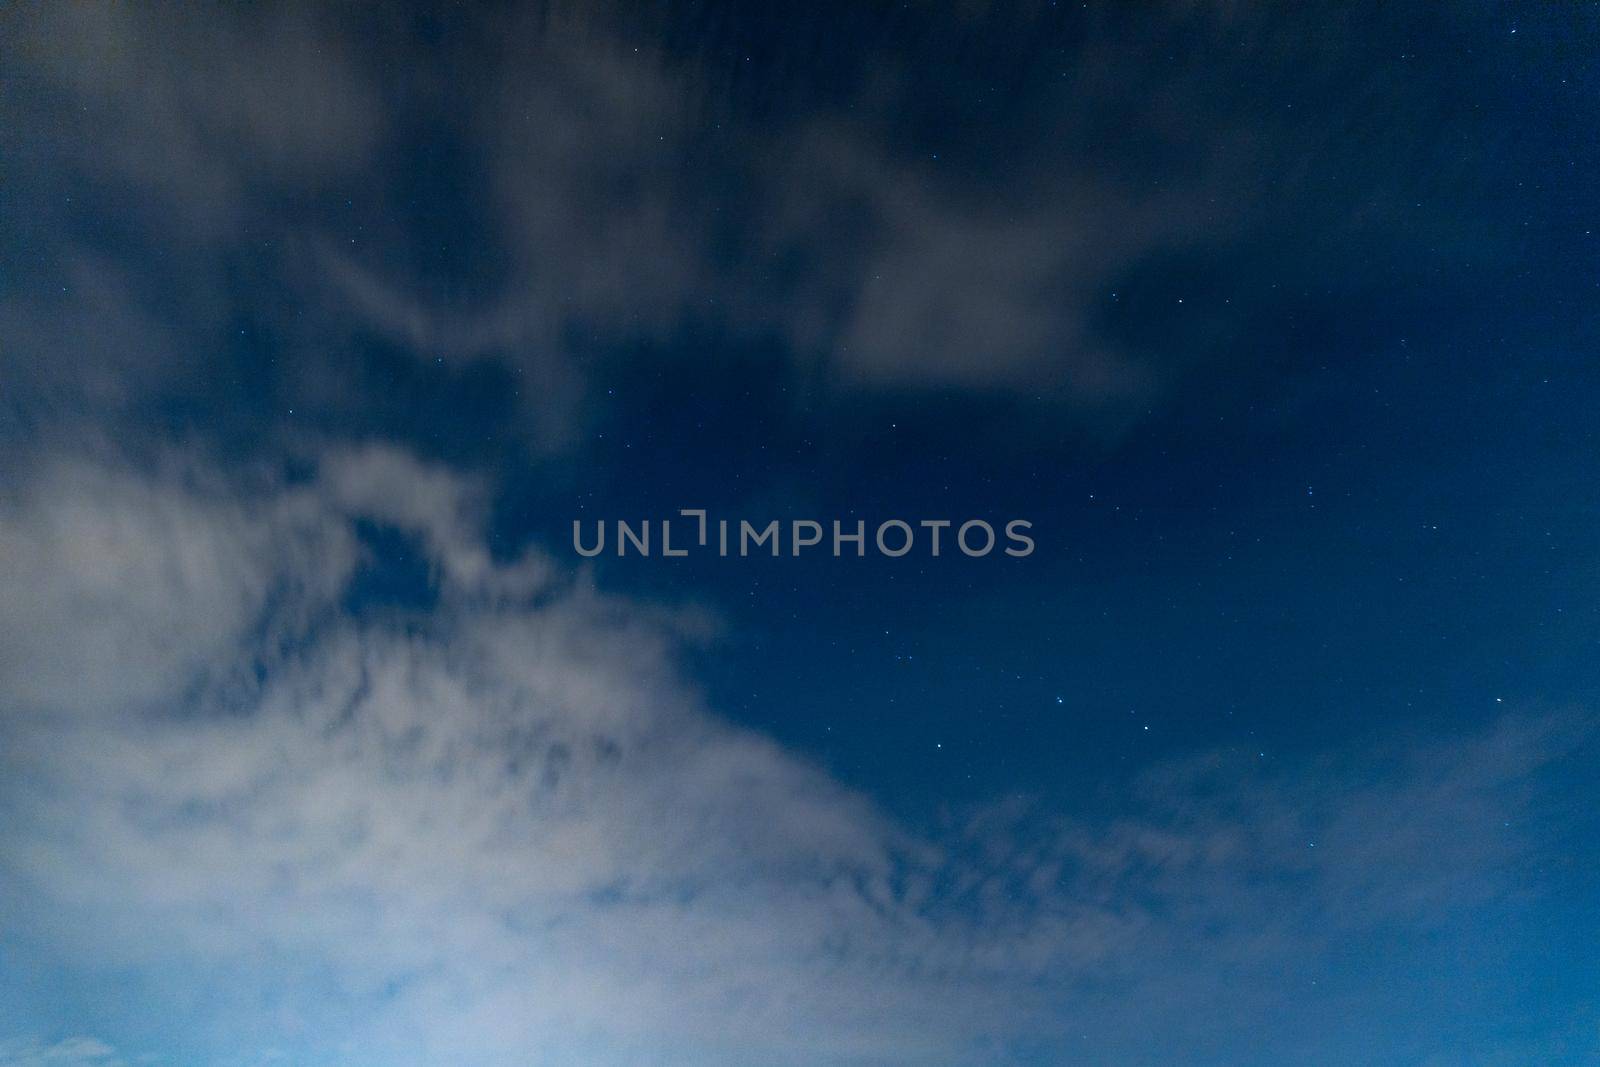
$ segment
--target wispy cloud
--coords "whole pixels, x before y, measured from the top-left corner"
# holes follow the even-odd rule
[[[0,1065],[7,1067],[126,1067],[126,1061],[116,1055],[115,1049],[98,1040],[87,1037],[73,1037],[47,1044],[36,1041],[14,1042],[0,1045]]]
[[[1207,753],[1151,771],[1103,810],[1059,813],[1013,802],[977,809],[941,830],[909,828],[790,751],[714,716],[678,665],[679,651],[705,631],[690,615],[606,595],[534,555],[508,565],[482,548],[483,486],[389,448],[327,452],[310,480],[224,478],[194,460],[143,470],[88,460],[45,465],[0,511],[0,573],[12,595],[0,609],[5,819],[0,858],[11,888],[0,933],[31,943],[88,989],[134,981],[90,1014],[96,1032],[214,1060],[285,1048],[296,1062],[995,1062],[1115,1040],[1126,1063],[1206,1045],[1224,1005],[1231,1031],[1269,1017],[1347,946],[1451,932],[1461,916],[1501,907],[1516,888],[1523,819],[1540,775],[1577,742],[1559,720],[1510,720],[1498,730],[1270,772],[1248,753]],[[350,613],[344,598],[373,523],[400,531],[429,562],[439,601],[428,613]],[[145,1015],[167,1001],[189,1004],[182,1013]],[[1306,1051],[1279,1033],[1278,1055]]]
[[[191,237],[232,238],[262,202],[291,184],[304,195],[320,182],[361,167],[383,137],[385,118],[369,77],[359,67],[348,40],[307,10],[272,13],[221,12],[217,18],[179,17],[176,11],[100,6],[10,11],[4,51],[8,84],[26,95],[30,121],[7,124],[6,139],[33,160],[100,185],[96,192],[122,201],[120,184],[150,199],[125,198],[146,222],[186,224]]]
[[[103,284],[8,294],[0,336],[30,409],[72,399],[62,367],[84,360],[87,399],[98,405],[180,382],[194,367],[170,354],[218,349],[237,310],[225,292],[174,310],[189,281],[244,272],[288,301],[256,326],[274,335],[281,373],[308,412],[318,393],[360,391],[328,371],[328,344],[376,337],[424,361],[492,360],[525,380],[519,395],[540,417],[535,440],[568,442],[599,400],[585,388],[600,350],[644,341],[667,351],[688,325],[710,326],[737,351],[780,345],[795,379],[844,393],[943,390],[1018,398],[1094,423],[1138,419],[1197,367],[1240,368],[1232,343],[1259,304],[1247,287],[1170,315],[1181,288],[1208,289],[1214,264],[1243,244],[1271,246],[1272,283],[1312,283],[1358,234],[1380,242],[1401,231],[1433,250],[1471,230],[1450,173],[1438,171],[1456,205],[1441,212],[1375,160],[1424,155],[1458,133],[1436,90],[1394,71],[1344,84],[1369,27],[1330,13],[1316,32],[1291,32],[1270,11],[1173,2],[1132,17],[1087,14],[1077,46],[1008,71],[997,54],[971,57],[993,82],[965,84],[936,117],[917,113],[927,87],[896,50],[893,20],[875,27],[856,58],[812,41],[819,70],[838,70],[840,88],[770,74],[809,105],[790,109],[735,92],[746,63],[715,25],[678,27],[705,47],[671,47],[609,7],[471,14],[449,24],[447,48],[355,12],[156,14],[118,8],[14,10],[3,45],[15,119],[3,134],[17,161],[16,191],[38,232],[50,282],[90,260]],[[120,322],[171,330],[161,374],[142,373],[86,336]],[[418,165],[438,182],[426,213],[394,176],[413,173],[417,131],[446,126],[452,137]],[[1307,126],[1274,101],[1308,93],[1360,102],[1359,117]],[[996,42],[1026,43],[1037,12],[972,11]],[[953,143],[991,144],[1002,167],[942,153],[934,131],[949,126]],[[1027,91],[1048,123],[1028,126],[1003,105],[1005,91]],[[174,275],[154,296],[121,278],[154,270]],[[925,12],[928,33],[954,32],[955,24]],[[111,227],[104,250],[84,236]],[[1174,50],[1176,35],[1208,46]]]

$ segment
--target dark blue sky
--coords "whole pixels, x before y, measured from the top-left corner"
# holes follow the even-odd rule
[[[273,1047],[297,1063],[1591,1063],[1600,1060],[1593,721],[1600,694],[1600,177],[1600,11],[1594,4],[974,5],[396,6],[364,10],[13,9],[0,17],[0,571],[11,590],[0,626],[1,839],[0,1063],[268,1063]],[[1030,519],[1030,557],[578,558],[572,521],[667,519],[692,506],[732,520]]]

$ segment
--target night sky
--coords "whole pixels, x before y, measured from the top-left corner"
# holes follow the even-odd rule
[[[937,4],[312,6],[14,5],[0,11],[0,1066],[637,1064],[1582,1065],[1600,1061],[1600,4],[984,3]],[[694,528],[681,509],[784,527],[782,555],[579,555],[572,526],[673,519],[674,544]],[[871,531],[887,520],[1030,521],[1033,553],[876,552]],[[867,523],[867,553],[789,552],[791,521]]]

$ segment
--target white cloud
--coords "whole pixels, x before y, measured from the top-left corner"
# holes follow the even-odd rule
[[[1425,927],[1503,892],[1496,870],[1512,851],[1495,827],[1559,743],[1527,728],[1398,756],[1387,768],[1312,766],[1293,779],[1265,778],[1251,761],[1215,754],[1152,772],[1114,813],[1097,818],[995,806],[939,833],[914,832],[789,751],[712,716],[675,662],[686,633],[671,612],[605,595],[540,563],[511,575],[481,550],[482,486],[389,448],[328,454],[311,482],[239,484],[190,463],[143,473],[79,461],[50,464],[5,504],[6,601],[1,866],[13,887],[0,929],[43,945],[72,980],[140,1002],[188,1004],[156,1024],[157,1038],[220,1063],[223,1048],[250,1064],[276,1046],[297,1062],[453,1063],[998,1062],[1083,1027],[1123,1036],[1125,1062],[1144,1062],[1140,1042],[1204,1035],[1224,993],[1232,1021],[1269,1018],[1283,995],[1280,976],[1324,956],[1333,943],[1397,923]],[[443,595],[428,617],[347,614],[340,595],[362,559],[356,520],[398,525],[427,547]],[[112,1037],[153,1032],[109,1007],[75,1022]]]
[[[81,1036],[68,1038],[47,1045],[34,1041],[0,1044],[0,1067],[126,1067],[126,1062],[117,1056],[115,1049],[96,1039]]]
[[[205,670],[229,662],[272,596],[291,598],[283,607],[305,610],[307,597],[322,602],[342,584],[355,558],[349,532],[305,495],[289,491],[266,498],[236,497],[203,471],[169,458],[156,473],[140,478],[84,460],[51,461],[0,504],[0,579],[7,591],[7,608],[0,616],[0,671],[6,679],[6,699],[12,709],[60,712],[98,712],[141,706],[176,693]]]

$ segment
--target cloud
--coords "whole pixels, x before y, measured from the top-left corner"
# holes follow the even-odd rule
[[[0,300],[0,366],[15,385],[5,401],[10,412],[119,412],[128,407],[152,377],[164,379],[195,371],[197,361],[183,359],[184,346],[174,343],[171,331],[146,309],[117,263],[81,254],[69,254],[63,267],[62,282],[52,294],[12,295]]]
[[[1161,378],[1159,369],[1095,336],[1091,322],[1109,284],[1165,240],[1201,239],[1199,229],[1179,238],[1183,221],[1177,196],[1130,198],[1084,173],[1057,174],[1048,195],[1018,190],[998,203],[988,203],[948,187],[924,161],[894,161],[860,125],[809,130],[781,149],[784,173],[774,182],[773,255],[802,253],[816,266],[793,299],[803,311],[791,317],[790,340],[801,353],[826,349],[830,375],[844,387],[883,389],[904,386],[1047,395],[1089,408],[1146,401]],[[865,222],[850,241],[824,241],[815,236],[853,206]]]
[[[1459,149],[1473,133],[1434,82],[1362,63],[1373,33],[1412,35],[1413,28],[1334,14],[1311,27],[1244,5],[1171,3],[1129,15],[1092,10],[1062,50],[1039,47],[1046,10],[917,11],[911,39],[893,17],[864,20],[847,50],[821,21],[799,25],[787,65],[751,72],[741,19],[539,7],[388,24],[353,12],[206,13],[109,8],[20,9],[4,37],[17,227],[42,270],[0,307],[0,349],[16,384],[7,400],[34,421],[124,414],[144,403],[269,376],[284,410],[346,426],[352,395],[381,411],[394,376],[360,371],[375,346],[443,375],[504,369],[530,443],[569,448],[607,404],[596,381],[615,378],[622,359],[659,360],[664,377],[713,373],[673,354],[685,337],[709,338],[725,356],[765,359],[778,347],[796,395],[950,395],[1023,403],[1082,427],[1118,427],[1149,414],[1176,385],[1202,372],[1221,379],[1277,352],[1244,350],[1240,337],[1269,335],[1359,246],[1362,279],[1384,265],[1386,300],[1443,290],[1448,250],[1485,239]],[[965,43],[960,65],[928,58],[954,39]],[[1314,123],[1288,104],[1320,100]],[[1244,279],[1229,293],[1215,289],[1223,273]]]
[[[217,12],[189,17],[177,11],[101,6],[35,9],[11,14],[4,46],[8,85],[27,92],[28,121],[8,124],[8,141],[20,142],[34,160],[103,182],[103,194],[120,201],[119,182],[157,198],[148,218],[164,227],[179,220],[196,236],[231,234],[259,205],[251,200],[265,189],[294,187],[304,194],[326,179],[360,167],[381,138],[384,115],[367,79],[359,73],[346,37],[302,11],[273,13]]]
[[[1213,292],[1215,266],[1249,247],[1274,282],[1323,280],[1355,241],[1393,251],[1398,210],[1432,243],[1469,233],[1458,213],[1420,215],[1397,160],[1443,147],[1460,129],[1444,119],[1438,87],[1375,71],[1350,84],[1374,27],[1340,15],[1294,23],[1241,5],[1169,3],[1128,15],[1092,11],[1067,45],[1044,54],[1035,46],[1045,9],[916,15],[919,34],[960,39],[963,63],[931,62],[885,25],[869,24],[846,56],[818,29],[792,42],[792,52],[838,80],[823,87],[795,71],[767,70],[761,99],[739,95],[750,76],[734,45],[739,26],[670,26],[705,46],[665,47],[622,16],[510,23],[479,92],[469,92],[500,245],[512,266],[490,309],[449,339],[493,337],[510,321],[541,340],[500,354],[523,367],[553,358],[561,334],[669,343],[688,324],[711,324],[737,347],[781,342],[797,376],[842,392],[943,392],[1027,398],[1078,417],[1137,417],[1198,367],[1240,367],[1233,341],[1264,302],[1254,291]],[[1292,96],[1324,104],[1315,124],[1279,103]],[[419,295],[415,308],[384,321],[415,321],[431,304]],[[1346,176],[1330,190],[1327,171]]]
[[[114,1048],[92,1038],[79,1036],[66,1039],[46,1045],[34,1041],[0,1044],[0,1067],[126,1067],[126,1062],[117,1056]]]
[[[1,402],[25,448],[41,437],[71,439],[92,422],[100,433],[136,424],[164,404],[205,405],[242,379],[237,361],[241,319],[256,319],[264,329],[286,332],[294,317],[268,319],[261,309],[243,307],[233,281],[242,259],[288,244],[312,205],[348,180],[366,181],[389,116],[356,57],[348,31],[306,9],[269,13],[110,6],[8,9],[0,41],[7,120],[0,124],[0,148],[16,167],[8,179],[5,256],[28,267],[10,271],[0,302],[0,364],[9,385]]]
[[[710,55],[674,52],[630,36],[624,20],[596,17],[531,25],[513,19],[488,50],[488,72],[462,91],[491,196],[479,206],[505,269],[490,295],[464,310],[448,285],[379,281],[379,268],[339,254],[325,259],[330,279],[374,329],[430,357],[493,356],[534,375],[570,379],[565,348],[574,334],[596,343],[668,342],[689,324],[710,323],[742,347],[777,340],[789,350],[797,373],[845,391],[935,388],[1047,397],[1092,409],[1145,403],[1165,376],[1161,368],[1097,335],[1093,320],[1110,284],[1153,253],[1214,239],[1226,214],[1196,203],[1216,191],[1204,179],[1131,194],[1096,172],[1094,161],[1062,158],[1049,144],[1028,146],[1024,172],[993,189],[962,180],[908,152],[886,126],[907,86],[867,90],[848,107],[771,119],[715,106],[715,89],[727,75]],[[1092,100],[1050,99],[1066,111],[1065,124],[1086,123],[1109,87],[1099,86]]]
[[[534,556],[504,563],[481,548],[486,486],[388,447],[326,452],[309,478],[225,475],[194,459],[141,468],[102,459],[47,463],[6,498],[0,560],[11,595],[0,610],[5,904],[0,931],[88,992],[93,1006],[68,1022],[136,1047],[213,1061],[266,1062],[273,1047],[300,1063],[752,1062],[1002,1062],[1092,1039],[1121,1049],[1119,1062],[1149,1062],[1271,1020],[1286,996],[1283,974],[1315,973],[1350,942],[1385,937],[1397,953],[1505,900],[1521,840],[1499,830],[1537,800],[1532,783],[1576,743],[1548,720],[1508,721],[1499,731],[1270,772],[1243,753],[1209,752],[1150,771],[1102,811],[1056,812],[1013,802],[982,807],[936,829],[907,827],[790,751],[714,715],[678,662],[704,631],[691,615],[602,593]],[[380,525],[420,545],[439,595],[429,610],[353,610],[345,596]],[[1299,1037],[1280,1032],[1273,1047],[1293,1059]]]
[[[354,564],[354,546],[347,531],[308,506],[306,497],[289,491],[268,500],[241,498],[183,459],[169,456],[148,478],[132,478],[85,459],[49,461],[0,505],[0,567],[11,606],[0,620],[0,663],[12,712],[98,713],[146,704],[177,693],[197,675],[228,661],[272,599],[282,611],[325,600]]]

